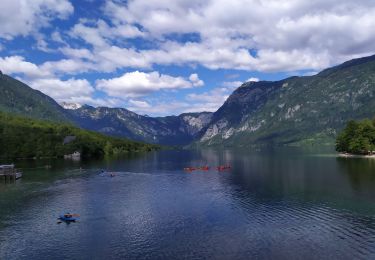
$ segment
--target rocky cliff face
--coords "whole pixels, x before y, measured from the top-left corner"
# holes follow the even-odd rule
[[[200,145],[219,145],[237,146],[259,144],[293,144],[303,142],[313,142],[320,143],[333,140],[338,130],[342,129],[345,123],[351,119],[360,119],[368,117],[372,118],[375,114],[375,56],[348,61],[340,66],[325,70],[315,76],[303,77],[293,77],[281,81],[269,82],[257,82],[245,83],[234,92],[217,112],[213,114],[211,123],[203,129],[198,141]]]

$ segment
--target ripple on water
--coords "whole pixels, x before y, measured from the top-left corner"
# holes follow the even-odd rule
[[[253,258],[268,259],[329,259],[370,259],[375,257],[375,217],[339,207],[327,199],[316,200],[304,195],[304,190],[290,193],[285,190],[273,190],[281,187],[269,184],[274,177],[283,178],[278,172],[265,172],[256,176],[256,164],[253,171],[234,171],[226,173],[209,172],[188,174],[180,170],[133,171],[128,168],[113,170],[115,177],[101,176],[98,168],[83,171],[66,171],[60,179],[55,177],[48,185],[33,178],[33,186],[26,182],[17,188],[25,195],[15,197],[16,206],[4,214],[0,211],[0,259],[52,259],[79,258],[116,259],[120,258],[135,259],[245,259]],[[67,210],[81,214],[79,222],[70,224],[56,224],[57,215]],[[356,193],[351,193],[351,187],[345,184],[345,175],[339,174],[334,176],[348,190],[346,199],[354,201],[360,198]],[[310,187],[309,192],[318,193],[321,187],[315,187],[317,191]],[[335,165],[336,161],[325,158],[325,162],[329,162]],[[262,169],[268,164],[261,161]],[[321,185],[326,185],[320,182],[311,182]],[[237,181],[236,177],[241,177],[241,182]]]

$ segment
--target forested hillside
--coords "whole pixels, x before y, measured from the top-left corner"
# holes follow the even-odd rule
[[[0,158],[7,158],[62,157],[67,154],[71,154],[76,151],[80,152],[83,157],[101,157],[105,155],[118,154],[131,152],[148,151],[160,148],[158,146],[141,143],[119,138],[108,137],[98,133],[80,129],[68,124],[59,124],[22,117],[12,115],[0,112]]]

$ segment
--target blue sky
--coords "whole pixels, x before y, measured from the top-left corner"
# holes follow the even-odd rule
[[[0,70],[21,80],[61,102],[88,104],[95,106],[124,107],[141,114],[156,116],[179,114],[184,112],[215,111],[226,99],[234,89],[249,80],[276,80],[295,75],[311,75],[322,69],[353,58],[374,54],[375,31],[375,1],[360,1],[318,0],[311,3],[304,0],[231,0],[200,1],[194,0],[141,0],[125,1],[115,0],[101,1],[35,0],[31,1],[15,0],[2,0],[0,19]]]

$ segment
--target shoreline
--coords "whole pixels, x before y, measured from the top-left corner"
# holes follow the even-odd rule
[[[349,158],[370,158],[375,159],[375,154],[371,155],[362,155],[347,153],[340,153],[339,152],[338,157]]]

